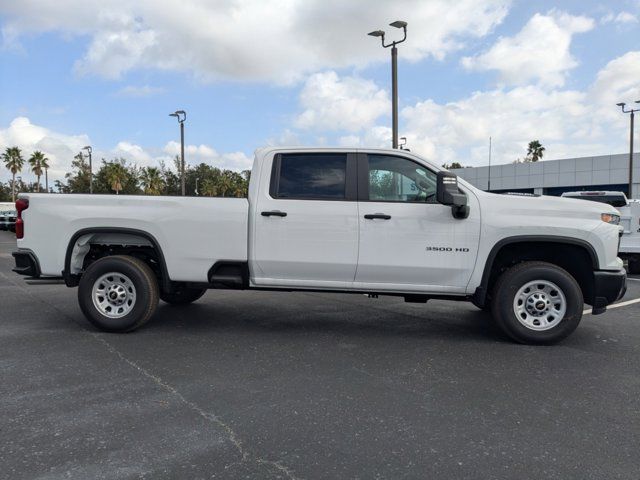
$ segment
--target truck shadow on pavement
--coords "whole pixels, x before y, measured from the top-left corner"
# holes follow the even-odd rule
[[[324,304],[306,304],[304,309],[277,308],[270,304],[238,305],[196,304],[179,307],[161,304],[150,322],[143,329],[149,331],[160,331],[164,332],[179,331],[206,335],[218,332],[249,333],[254,334],[260,332],[285,336],[315,334],[361,337],[396,337],[441,339],[483,342],[505,342],[509,341],[493,325],[489,315],[485,312],[468,310],[454,313],[455,318],[448,318],[440,312],[429,312],[426,308],[397,311],[389,309],[372,311],[368,309],[355,315],[348,308],[342,311],[327,312]]]

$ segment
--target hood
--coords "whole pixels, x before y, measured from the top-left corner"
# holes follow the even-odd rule
[[[537,216],[569,216],[573,218],[585,218],[589,219],[598,218],[603,213],[620,214],[615,208],[607,204],[563,197],[545,196],[523,196],[486,193],[485,200],[491,205],[491,209],[495,211],[505,211],[512,215],[527,215],[528,213],[535,212]]]

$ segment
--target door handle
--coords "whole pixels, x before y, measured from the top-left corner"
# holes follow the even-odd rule
[[[265,211],[261,212],[261,215],[267,217],[271,216],[286,217],[287,215],[287,213],[281,211],[276,210],[272,211]]]
[[[387,220],[391,219],[391,216],[386,214],[378,213],[374,213],[376,214],[365,214],[364,217],[366,219],[380,219]]]

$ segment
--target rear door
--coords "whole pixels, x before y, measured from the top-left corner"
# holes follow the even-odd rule
[[[268,179],[263,176],[254,214],[254,232],[252,258],[252,280],[256,285],[269,286],[298,286],[332,288],[350,287],[354,280],[357,262],[359,226],[358,222],[356,186],[356,154],[338,152],[304,153],[277,153],[272,161]]]
[[[415,160],[401,155],[361,154],[358,167],[359,173],[359,203],[360,221],[359,258],[356,279],[356,286],[366,289],[414,290],[436,292],[464,292],[474,267],[478,247],[480,230],[479,211],[475,196],[468,193],[471,210],[468,219],[454,219],[451,208],[436,202],[436,172]]]

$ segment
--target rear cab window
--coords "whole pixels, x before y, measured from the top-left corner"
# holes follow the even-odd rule
[[[269,193],[273,199],[321,200],[350,200],[355,198],[355,192],[352,187],[355,183],[355,164],[347,153],[335,153],[290,153],[278,154],[274,159]]]

